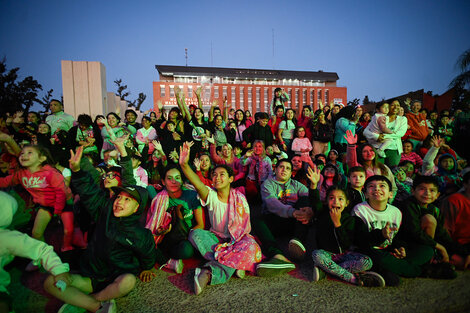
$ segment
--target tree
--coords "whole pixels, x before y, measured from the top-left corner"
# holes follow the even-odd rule
[[[366,105],[370,103],[370,101],[367,94],[366,96],[365,94],[365,96],[362,103],[364,105]]]
[[[129,90],[128,92],[127,89],[127,85],[122,85],[122,79],[117,79],[113,82],[117,85],[117,90],[116,95],[120,97],[121,100],[123,100],[127,101],[127,99],[126,99],[130,94]]]
[[[346,104],[350,105],[355,106],[359,105],[360,101],[360,99],[356,98],[351,101],[347,101],[349,102]]]
[[[140,110],[141,106],[146,99],[146,95],[142,92],[138,94],[138,98],[134,100],[130,100],[126,98],[130,96],[131,92],[127,90],[127,85],[123,85],[122,80],[123,79],[117,79],[113,82],[117,85],[117,90],[116,95],[120,97],[120,99],[126,101],[129,108],[130,106],[134,107],[138,110]]]
[[[49,106],[50,102],[53,98],[53,89],[49,89],[51,90],[47,91],[46,95],[36,101],[43,106],[44,110],[43,112],[47,112],[49,110]],[[62,102],[63,104],[63,101]]]
[[[6,58],[4,57],[0,62],[0,113],[13,112],[20,110],[29,111],[30,107],[36,102],[38,102],[38,91],[42,90],[42,86],[31,76],[27,76],[22,80],[18,82],[18,73],[19,69],[18,67],[8,70],[6,64]]]
[[[146,95],[145,94],[141,92],[139,94],[137,99],[133,101],[129,101],[129,106],[133,106],[138,110],[140,111],[141,106],[145,100],[146,99]]]
[[[461,72],[458,76],[454,78],[450,84],[450,87],[458,87],[464,89],[466,89],[466,87],[470,86],[470,49],[468,49],[459,57],[455,65],[455,67]]]

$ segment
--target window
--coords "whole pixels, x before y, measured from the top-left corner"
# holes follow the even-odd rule
[[[236,89],[235,87],[231,87],[231,98],[232,102],[231,100],[232,103],[236,103]]]
[[[192,98],[193,96],[193,91],[192,87],[193,88],[192,86],[188,86],[187,91],[187,98]]]
[[[214,98],[217,98],[215,99],[219,98],[219,88],[220,87],[216,86],[214,88]]]
[[[298,108],[299,102],[300,93],[298,88],[296,88],[295,91],[295,98],[296,96],[295,103]]]
[[[292,89],[289,88],[288,90],[289,100],[290,98],[289,103],[290,105],[292,102],[291,103],[292,99]]]
[[[161,98],[165,97],[165,85],[161,85],[160,88],[160,97],[163,97]]]
[[[227,87],[225,87],[227,86],[223,87],[223,96],[224,98],[227,97]]]
[[[325,106],[329,104],[329,91],[327,88],[325,91]]]
[[[208,101],[210,100],[211,92],[211,88],[210,86],[206,86],[205,88],[204,99]]]
[[[267,88],[264,88],[264,101],[265,107],[268,107],[268,94],[269,88],[265,87]]]
[[[172,85],[168,86],[170,87],[170,97],[174,97],[175,96],[174,91],[174,86]]]
[[[240,103],[243,107],[244,105],[244,87],[240,87],[239,91]]]
[[[304,107],[305,106],[307,105],[307,91],[305,88],[303,91],[303,99],[302,103]]]
[[[317,93],[317,104],[319,105],[322,100],[322,93],[320,89],[319,89]]]
[[[314,100],[315,91],[316,90],[312,89],[310,91],[310,104],[312,107],[313,108],[315,107]]]
[[[250,109],[252,106],[252,87],[248,87],[248,105]]]
[[[260,106],[260,100],[261,96],[260,87],[256,87],[256,102],[257,106]]]

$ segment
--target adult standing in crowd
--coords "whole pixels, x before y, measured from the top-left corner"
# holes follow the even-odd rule
[[[400,161],[400,157],[403,152],[403,148],[401,139],[405,134],[407,130],[408,125],[406,117],[398,115],[400,108],[400,104],[398,100],[394,100],[390,105],[390,109],[388,115],[388,121],[386,125],[388,129],[389,129],[393,132],[389,134],[382,133],[378,134],[373,132],[368,128],[364,129],[364,134],[366,138],[374,138],[377,142],[381,143],[386,140],[391,140],[390,144],[388,144],[385,150],[385,158],[379,158],[380,162],[384,163],[391,168],[398,165]]]
[[[61,129],[62,130],[69,131],[72,127],[74,123],[74,117],[64,112],[63,105],[61,101],[54,99],[50,100],[50,109],[51,113],[46,119],[46,123],[50,125],[51,129],[51,134],[54,134],[57,130]]]

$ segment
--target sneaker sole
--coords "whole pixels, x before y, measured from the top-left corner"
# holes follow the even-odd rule
[[[378,286],[364,286],[367,287],[385,287],[385,281],[383,277],[379,274],[375,272],[369,271],[368,271],[364,273],[367,273],[369,275],[374,276],[379,284]]]
[[[303,245],[300,241],[294,240],[290,240],[289,243],[288,248],[290,256],[295,259],[300,261],[304,259],[306,251],[305,247]]]

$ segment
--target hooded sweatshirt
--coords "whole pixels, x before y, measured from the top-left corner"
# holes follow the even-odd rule
[[[439,190],[441,193],[447,190],[453,190],[457,191],[462,185],[462,180],[458,172],[457,162],[455,158],[449,153],[445,153],[440,156],[438,160],[437,171],[435,174],[438,178],[439,182]],[[441,164],[444,158],[450,158],[454,161],[454,165],[452,169],[448,170],[444,169]]]
[[[2,211],[0,215],[0,292],[8,293],[7,287],[10,283],[10,274],[3,268],[12,261],[15,256],[32,259],[35,264],[41,263],[44,268],[53,275],[58,275],[69,271],[69,265],[66,263],[62,263],[60,259],[54,251],[52,246],[48,245],[44,242],[36,240],[21,232],[7,229],[10,225],[14,215],[18,207],[16,200],[11,196],[0,190],[0,200]]]
[[[80,261],[80,269],[82,275],[100,280],[106,280],[113,279],[122,274],[129,273],[136,275],[143,270],[151,269],[156,261],[156,253],[154,240],[151,232],[143,227],[139,220],[146,207],[148,196],[146,189],[138,186],[131,186],[138,190],[141,200],[138,209],[134,214],[124,217],[115,217],[113,211],[114,197],[109,199],[105,191],[98,187],[88,172],[81,170],[72,173],[72,185],[79,195],[84,207],[90,214],[96,225],[93,235]]]

